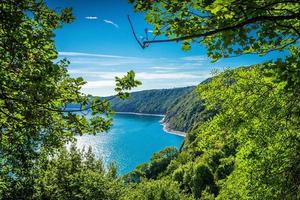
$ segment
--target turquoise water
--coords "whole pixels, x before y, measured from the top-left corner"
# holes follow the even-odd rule
[[[169,146],[174,146],[179,148],[183,142],[183,138],[179,136],[166,133],[159,121],[163,118],[162,117],[156,116],[148,116],[125,114],[117,114],[114,118],[114,124],[108,133],[102,133],[95,136],[87,135],[77,137],[77,144],[79,148],[91,146],[95,154],[98,158],[102,158],[105,164],[115,161],[118,166],[120,176],[121,175],[130,172],[137,166],[142,163],[149,161],[153,153],[161,150]]]

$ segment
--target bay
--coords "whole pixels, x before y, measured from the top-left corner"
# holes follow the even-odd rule
[[[125,174],[133,170],[136,166],[149,161],[153,153],[157,152],[167,147],[171,146],[179,148],[183,141],[183,137],[165,132],[160,121],[163,117],[159,116],[139,115],[130,114],[116,114],[114,117],[113,125],[108,133],[100,133],[94,136],[92,135],[77,136],[77,146],[80,148],[87,148],[91,146],[96,157],[103,160],[106,165],[112,162],[116,163],[118,167],[119,175]]]

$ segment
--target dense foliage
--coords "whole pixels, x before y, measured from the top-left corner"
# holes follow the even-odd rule
[[[168,124],[168,128],[178,131],[189,132],[197,126],[204,122],[210,118],[216,113],[216,109],[212,109],[212,110],[205,109],[204,102],[200,99],[196,89],[194,89],[194,90],[184,95],[177,98],[175,102],[169,106],[165,115],[164,122]],[[205,84],[208,82],[206,81],[205,81],[200,84]]]
[[[152,179],[157,179],[161,173],[165,171],[172,160],[174,160],[178,155],[178,150],[173,147],[169,147],[157,153],[154,153],[149,163],[145,163],[138,166],[135,170],[124,176],[124,178],[125,182],[129,182],[140,183],[143,178]]]
[[[49,159],[50,158],[44,158],[40,160],[40,168],[36,171],[35,178],[36,176],[34,187],[34,199],[65,200],[87,199],[91,200],[102,199],[107,199],[111,200],[118,199],[124,191],[124,186],[121,181],[118,180],[116,167],[112,164],[106,170],[101,160],[96,160],[90,148],[86,153],[76,148],[74,143],[72,144],[69,149],[63,149],[59,151]]]
[[[219,108],[219,112],[210,120],[201,124],[190,133],[195,137],[188,137],[183,150],[167,167],[160,175],[158,180],[173,180],[185,194],[197,199],[298,199],[300,194],[299,186],[300,182],[299,174],[300,170],[299,160],[300,146],[299,124],[300,96],[286,91],[287,82],[278,83],[268,68],[271,63],[249,68],[242,68],[234,70],[229,70],[220,74],[207,84],[200,84],[198,88],[201,99],[205,100],[207,108]],[[133,172],[142,175],[142,171],[149,170],[146,165],[142,165]],[[155,177],[146,177],[150,179],[158,179]]]
[[[300,26],[299,22],[300,16],[300,5],[299,1],[289,0],[166,0],[162,1],[136,0],[128,0],[133,3],[136,11],[146,12],[145,20],[154,26],[154,33],[156,36],[163,35],[167,36],[167,39],[157,39],[142,41],[144,48],[153,43],[166,42],[183,41],[182,47],[185,51],[191,48],[190,43],[200,43],[205,45],[209,56],[216,60],[222,57],[227,57],[251,53],[262,54],[262,55],[274,50],[280,50],[285,49],[296,44],[300,35]]]
[[[198,86],[198,93],[207,110],[217,109],[218,113],[212,118],[204,123],[199,124],[192,132],[192,137],[188,137],[182,152],[169,165],[159,180],[170,180],[179,185],[180,190],[189,196],[198,199],[300,199],[300,172],[299,157],[300,153],[299,116],[300,104],[299,93],[300,83],[299,68],[300,64],[299,57],[300,53],[298,41],[300,34],[299,30],[300,6],[299,1],[281,1],[277,0],[263,1],[216,0],[208,1],[195,0],[189,1],[156,1],[132,0],[136,10],[146,12],[146,20],[154,26],[154,35],[166,35],[168,39],[158,39],[141,41],[144,48],[153,43],[183,41],[183,49],[188,50],[191,43],[203,43],[207,48],[209,56],[216,60],[222,57],[228,57],[251,53],[264,54],[276,50],[286,50],[286,57],[255,66],[233,70],[227,70],[213,78],[211,82]]]
[[[107,97],[110,101],[112,109],[118,112],[134,112],[138,113],[159,114],[165,114],[168,108],[174,103],[177,98],[190,92],[195,87],[186,87],[182,88],[164,89],[147,90],[138,92],[134,92],[130,93],[130,97],[125,100],[121,100],[117,98],[111,97]]]
[[[81,78],[75,79],[69,76],[66,69],[68,62],[64,60],[57,63],[52,62],[58,57],[53,42],[53,30],[73,20],[70,9],[65,9],[58,13],[48,8],[44,1],[26,0],[2,0],[0,4],[0,94],[0,199],[112,199],[137,200],[226,199],[255,199],[260,200],[279,199],[300,199],[300,193],[300,94],[300,50],[298,45],[300,8],[298,1],[283,0],[255,1],[223,0],[197,0],[185,1],[169,0],[163,1],[131,0],[135,5],[136,10],[146,12],[146,19],[155,26],[154,35],[164,34],[171,39],[156,41],[143,41],[146,46],[153,42],[174,41],[184,41],[183,48],[189,49],[189,42],[200,42],[207,46],[208,53],[213,59],[246,53],[256,53],[263,54],[272,50],[289,48],[285,58],[271,61],[255,66],[226,71],[216,75],[209,83],[198,85],[198,94],[206,109],[211,110],[217,109],[218,113],[204,122],[200,120],[194,125],[182,151],[170,148],[153,155],[151,161],[138,167],[135,171],[123,177],[116,177],[116,167],[112,165],[106,169],[99,160],[95,159],[91,151],[80,152],[73,146],[62,148],[67,142],[72,141],[75,134],[94,133],[107,130],[110,125],[110,109],[107,101],[81,94],[80,89],[84,82]],[[116,91],[122,99],[128,96],[127,90],[140,84],[134,77],[134,73],[130,72],[123,78],[117,78]],[[76,112],[64,109],[71,103],[81,105],[80,110],[90,110],[93,116],[90,121]],[[99,113],[108,114],[100,117]]]
[[[74,21],[70,8],[53,10],[48,7],[44,1],[28,0],[1,0],[0,5],[0,130],[0,198],[9,199],[28,199],[33,198],[34,192],[33,188],[36,170],[40,168],[38,164],[43,156],[48,158],[69,141],[74,140],[73,136],[77,134],[102,132],[107,131],[111,124],[111,110],[107,101],[103,101],[98,98],[93,98],[80,92],[81,86],[86,82],[81,78],[71,78],[67,72],[68,61],[64,60],[54,62],[57,57],[57,52],[54,45],[54,30],[61,27],[65,23]],[[116,91],[121,98],[128,96],[128,90],[140,84],[139,81],[134,80],[135,74],[131,70],[125,77],[116,79]],[[82,105],[78,111],[90,111],[92,117],[88,121],[84,115],[74,111],[69,111],[64,108],[70,103],[76,103]],[[99,113],[104,114],[99,117]]]
[[[107,97],[107,98],[111,104],[112,109],[117,112],[131,112],[153,114],[165,114],[164,123],[168,123],[168,128],[172,130],[187,132],[191,130],[194,127],[200,124],[208,119],[213,116],[217,112],[214,110],[206,110],[204,106],[202,101],[200,100],[195,87],[185,87],[183,88],[163,89],[149,90],[130,93],[130,97],[128,99],[124,100],[112,97]],[[204,81],[203,84],[204,84],[208,81]]]

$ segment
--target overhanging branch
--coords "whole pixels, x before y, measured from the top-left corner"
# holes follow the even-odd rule
[[[148,40],[141,42],[137,37],[135,32],[131,21],[129,15],[128,16],[128,20],[130,24],[133,34],[135,38],[138,43],[143,49],[147,47],[150,43],[155,43],[176,42],[197,38],[215,35],[216,34],[221,32],[230,30],[239,29],[247,25],[265,21],[274,21],[274,22],[278,21],[296,19],[300,19],[300,13],[297,13],[293,15],[279,16],[259,16],[248,19],[245,20],[237,24],[229,26],[227,26],[213,30],[202,33],[174,38],[169,39],[153,40]]]
[[[132,31],[132,35],[133,34],[135,39],[142,49],[143,49],[147,46],[146,45],[141,43],[141,42],[138,38],[136,34],[132,23],[129,14],[127,17]]]

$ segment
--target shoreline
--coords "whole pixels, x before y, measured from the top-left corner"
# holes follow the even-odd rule
[[[162,127],[163,125],[163,130],[167,133],[175,135],[182,137],[183,137],[185,138],[187,134],[186,132],[179,131],[173,130],[168,127],[168,123],[165,123],[161,122]]]
[[[128,112],[114,112],[117,114],[128,114],[132,115],[147,116],[151,116],[164,117],[159,121],[160,123],[163,127],[163,129],[166,133],[175,135],[183,137],[186,137],[187,133],[180,131],[173,130],[168,127],[168,123],[164,123],[164,121],[163,123],[165,115],[161,114],[152,114],[144,113]]]
[[[117,114],[129,114],[133,115],[148,116],[154,116],[161,117],[165,117],[165,115],[159,114],[153,114],[143,113],[129,112],[114,112]]]

